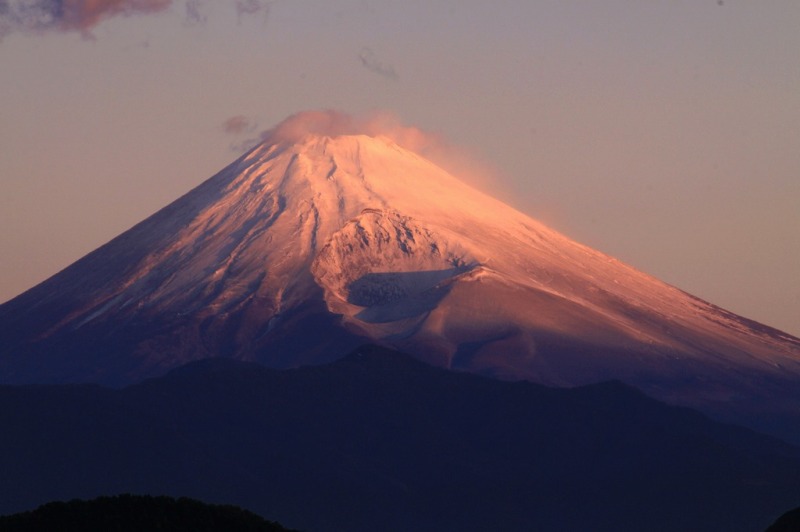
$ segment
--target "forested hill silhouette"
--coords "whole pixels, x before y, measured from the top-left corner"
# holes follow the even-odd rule
[[[47,503],[34,510],[7,516],[0,516],[0,530],[7,532],[47,532],[57,530],[61,532],[139,532],[153,530],[164,532],[294,532],[275,522],[268,521],[253,513],[232,505],[215,505],[188,498],[123,494],[115,496],[106,496],[87,501],[76,499],[64,502],[58,501]]]

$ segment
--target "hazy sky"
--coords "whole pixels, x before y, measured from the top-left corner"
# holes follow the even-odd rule
[[[390,109],[406,123],[444,135],[496,174],[488,191],[567,235],[725,308],[800,336],[800,3],[796,0],[511,1],[441,0],[179,0],[0,0],[0,302],[38,283],[192,188],[232,161],[251,138],[296,111],[331,108],[354,114]]]

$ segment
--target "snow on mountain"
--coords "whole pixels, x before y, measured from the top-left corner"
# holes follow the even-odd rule
[[[398,348],[440,366],[562,386],[578,385],[613,378],[624,380],[664,400],[695,406],[725,418],[779,402],[781,415],[800,415],[800,395],[792,391],[800,380],[800,343],[798,339],[724,311],[570,239],[464,183],[422,157],[381,136],[308,134],[289,139],[274,136],[180,199],[46,281],[0,307],[0,382],[95,381],[122,384],[162,373],[189,360],[221,355],[282,367],[329,361],[367,339]]]

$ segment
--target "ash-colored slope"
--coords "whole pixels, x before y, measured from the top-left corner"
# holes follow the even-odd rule
[[[333,359],[367,338],[403,349],[442,366],[559,385],[576,385],[617,377],[664,399],[721,412],[741,399],[771,402],[800,380],[800,340],[735,316],[569,239],[504,204],[468,186],[426,160],[381,137],[309,135],[296,142],[266,142],[182,198],[52,278],[0,308],[0,381],[14,382],[94,380],[113,383],[133,382],[191,360],[220,354],[284,367]],[[786,411],[800,413],[800,400],[783,401]]]

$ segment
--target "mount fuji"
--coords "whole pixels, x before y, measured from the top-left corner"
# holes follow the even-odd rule
[[[578,386],[616,378],[668,403],[694,407],[723,420],[738,422],[798,441],[800,428],[800,340],[717,307],[572,240],[457,179],[433,163],[385,136],[297,127],[305,115],[294,116],[273,130],[266,140],[184,196],[39,285],[0,306],[0,381],[5,384],[91,382],[120,386],[144,380],[196,359],[221,356],[282,368],[332,362],[366,341],[401,350],[433,365],[514,380],[522,379],[554,386]]]

